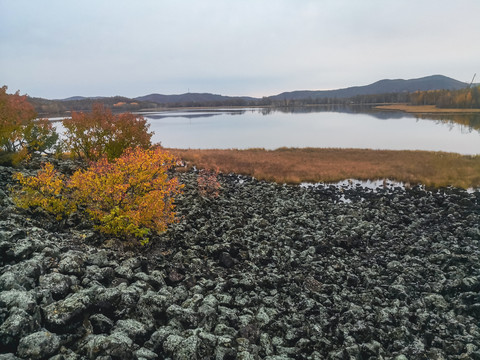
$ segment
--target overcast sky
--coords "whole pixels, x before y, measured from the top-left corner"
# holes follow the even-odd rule
[[[54,99],[77,95],[90,96],[139,96],[151,93],[176,94],[188,92],[208,92],[226,95],[268,96],[291,90],[333,89],[368,84],[384,78],[416,78],[439,73],[469,83],[474,73],[480,73],[480,0],[203,0],[0,0],[0,85],[7,85],[10,93],[19,90],[32,96]]]

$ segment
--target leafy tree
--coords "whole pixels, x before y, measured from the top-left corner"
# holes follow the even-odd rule
[[[0,149],[8,153],[17,153],[17,160],[27,158],[34,153],[46,153],[48,149],[53,149],[58,139],[58,135],[53,126],[47,119],[36,119],[37,115],[32,105],[27,101],[27,97],[19,95],[18,91],[14,94],[7,94],[7,87],[3,86],[0,90]]]
[[[480,86],[476,86],[472,88],[472,93],[471,91],[472,97],[472,107],[476,108],[480,108]]]
[[[143,117],[130,113],[126,113],[115,115],[101,104],[94,104],[90,113],[78,112],[73,112],[71,119],[63,119],[63,124],[66,130],[65,135],[65,148],[71,152],[73,156],[90,160],[97,160],[101,158],[105,155],[111,160],[120,156],[127,147],[141,147],[146,149],[151,146],[151,138],[153,134],[148,132],[149,125]]]
[[[27,149],[28,153],[47,153],[47,150],[54,149],[57,142],[59,138],[59,136],[52,124],[52,122],[47,119],[38,119],[38,120],[29,122],[24,126],[22,131],[23,135],[21,142],[24,148]]]
[[[21,142],[23,130],[23,126],[34,120],[36,116],[36,113],[32,105],[30,105],[26,99],[26,96],[20,96],[18,91],[14,94],[7,94],[7,86],[0,87],[0,145],[4,151],[13,152],[18,151],[21,147]]]
[[[480,98],[479,93],[480,91],[478,86],[473,86],[475,87],[457,90],[441,90],[419,91],[410,94],[410,103],[414,105],[435,105],[440,108],[480,108]]]

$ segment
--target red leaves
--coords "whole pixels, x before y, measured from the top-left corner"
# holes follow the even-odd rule
[[[23,131],[23,127],[34,121],[36,117],[36,113],[32,105],[27,100],[26,96],[20,96],[18,91],[14,94],[6,94],[7,86],[0,87],[0,147],[7,152],[13,152],[22,149]]]
[[[202,196],[211,198],[215,198],[219,196],[221,187],[217,177],[218,175],[218,169],[216,170],[201,170],[197,178],[197,184],[199,192]]]
[[[112,114],[110,110],[105,108],[100,104],[95,104],[92,109],[92,113],[73,112],[71,118],[63,120],[63,124],[66,130],[66,146],[74,156],[91,160],[97,160],[106,155],[109,160],[119,157],[127,147],[137,147],[148,148],[151,144],[150,140],[153,134],[148,132],[149,125],[145,119],[141,116],[130,113]]]

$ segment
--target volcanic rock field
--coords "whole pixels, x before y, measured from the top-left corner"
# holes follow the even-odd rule
[[[167,232],[151,238],[150,245],[133,247],[117,239],[103,237],[77,215],[58,222],[40,211],[28,211],[16,209],[8,195],[14,169],[0,166],[0,359],[217,359],[221,360],[248,359],[480,359],[480,193],[451,188],[430,190],[419,187],[407,189],[391,186],[373,189],[356,186],[346,188],[324,185],[303,187],[272,184],[233,174],[220,174],[221,191],[218,197],[201,197],[198,191],[197,173],[193,170],[176,174],[185,185],[184,194],[176,200],[178,220]],[[70,164],[60,164],[61,169],[68,172]]]

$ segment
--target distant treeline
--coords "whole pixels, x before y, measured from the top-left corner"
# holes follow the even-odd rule
[[[205,101],[193,101],[173,102],[162,104],[158,104],[156,105],[165,108],[181,108],[186,107],[184,108],[193,107],[219,107],[223,106],[228,107],[239,107],[258,106],[259,104],[257,100],[248,100],[240,98],[234,98],[230,99],[221,100]]]
[[[296,106],[319,105],[333,106],[338,105],[351,105],[355,104],[360,105],[379,104],[402,103],[409,103],[409,93],[404,92],[402,93],[388,93],[382,94],[362,95],[346,98],[335,98],[327,97],[313,98],[295,99],[273,100],[267,98],[263,98],[260,105],[270,105],[276,107],[280,107],[285,106],[289,107]]]
[[[480,108],[480,86],[475,86],[470,88],[452,91],[453,90],[435,90],[416,92],[410,94],[410,103],[413,105],[435,105],[440,108]]]
[[[333,107],[339,105],[358,105],[381,104],[404,103],[414,105],[434,105],[440,108],[480,108],[480,86],[458,90],[435,90],[411,92],[390,93],[367,95],[359,95],[348,98],[333,98],[327,97],[296,99],[285,99],[281,100],[268,97],[257,99],[249,99],[235,98],[213,101],[190,101],[162,104],[121,97],[89,98],[70,100],[50,100],[38,98],[28,98],[29,102],[33,105],[40,116],[52,116],[56,114],[60,116],[68,115],[72,111],[90,111],[94,103],[100,103],[114,112],[132,112],[144,110],[158,110],[164,108],[199,107],[210,107],[231,106],[240,107],[259,106],[277,108],[287,108],[316,105]]]
[[[358,105],[379,104],[404,103],[414,105],[434,105],[440,108],[480,108],[480,86],[472,86],[474,87],[457,90],[435,90],[410,92],[390,93],[367,95],[359,95],[348,98],[306,98],[304,99],[267,101],[271,99],[266,98],[264,105],[281,106],[286,106],[325,105],[348,105],[354,104]]]
[[[70,112],[91,111],[94,104],[99,103],[110,109],[115,113],[122,112],[134,112],[146,110],[158,110],[166,108],[197,107],[208,107],[231,106],[241,107],[256,106],[260,105],[260,102],[254,101],[249,101],[242,99],[235,99],[220,101],[192,102],[182,102],[162,104],[152,102],[140,101],[139,100],[116,96],[117,97],[88,98],[72,100],[51,100],[40,98],[36,98],[28,97],[28,101],[32,104],[40,116],[51,116],[55,115],[62,116],[69,116]]]
[[[138,101],[124,97],[116,96],[114,97],[90,98],[86,98],[74,100],[51,100],[40,98],[36,98],[28,97],[28,101],[33,105],[37,113],[41,116],[50,115],[48,116],[56,115],[63,116],[68,115],[73,111],[79,112],[82,111],[91,111],[94,104],[99,103],[115,112],[130,112],[139,111],[145,109],[150,109],[158,107],[160,105],[154,103]]]

